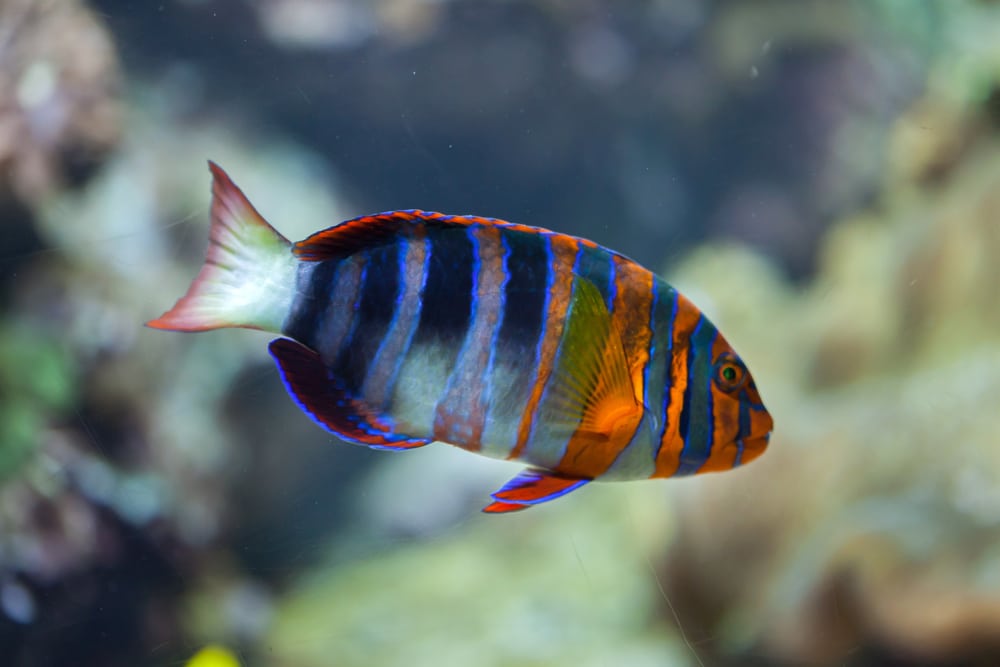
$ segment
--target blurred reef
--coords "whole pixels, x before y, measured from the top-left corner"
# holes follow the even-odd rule
[[[587,1],[215,0],[139,3],[108,0],[3,0],[0,11],[0,653],[14,665],[423,665],[996,665],[1000,660],[1000,191],[1000,7],[996,2]],[[688,480],[598,486],[529,514],[490,518],[477,513],[483,498],[517,469],[440,447],[395,456],[334,443],[289,402],[255,331],[169,336],[141,328],[184,290],[204,249],[209,185],[206,158],[226,166],[265,216],[291,239],[370,210],[416,207],[491,215],[587,236],[655,267],[710,314],[751,365],[778,429],[767,455],[742,471]]]

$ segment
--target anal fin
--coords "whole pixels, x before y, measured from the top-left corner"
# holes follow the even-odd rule
[[[483,509],[484,512],[497,513],[516,511],[560,497],[586,484],[591,480],[582,478],[566,477],[536,468],[528,468],[520,473],[492,495],[495,501]]]
[[[513,503],[509,503],[498,501],[493,501],[482,509],[482,512],[487,513],[509,513],[529,509],[532,505]]]
[[[395,433],[383,417],[371,411],[364,402],[353,397],[341,387],[317,353],[307,347],[288,339],[280,338],[269,343],[269,350],[278,365],[280,374],[288,392],[299,406],[322,427],[346,441],[377,449],[398,450],[415,448],[428,444],[432,440]]]

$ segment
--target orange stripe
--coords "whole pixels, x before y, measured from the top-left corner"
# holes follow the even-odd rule
[[[705,472],[729,470],[734,467],[737,450],[735,443],[739,430],[739,419],[740,403],[738,398],[723,391],[713,381],[710,385],[712,397],[714,428],[713,426],[713,441],[711,445],[711,454],[699,470],[699,474]],[[721,334],[717,334],[711,353],[713,361],[726,352],[735,353]]]
[[[672,353],[670,363],[670,379],[669,399],[664,417],[665,425],[653,477],[669,477],[675,473],[679,464],[679,457],[684,444],[679,434],[680,416],[684,401],[684,393],[687,387],[687,362],[690,351],[689,340],[699,320],[701,313],[687,298],[678,293],[677,298],[677,313],[675,318],[672,339]]]
[[[364,255],[356,255],[343,261],[337,269],[336,282],[332,290],[330,303],[326,305],[319,323],[319,330],[316,338],[319,342],[319,351],[325,363],[333,364],[339,354],[357,315],[354,306],[360,297],[361,281],[366,259]]]
[[[480,382],[473,382],[470,393],[476,397],[470,404],[469,418],[472,432],[470,443],[477,450],[481,449],[488,407],[487,401],[489,384],[493,378],[484,377],[493,353],[492,344],[497,328],[500,324],[503,285],[506,278],[504,266],[504,248],[502,244],[500,229],[496,226],[484,226],[479,228],[478,233],[481,268],[477,297],[479,301],[479,316],[473,328],[476,339],[477,358],[474,367],[479,370]]]
[[[643,373],[649,358],[649,348],[652,336],[650,326],[650,312],[652,305],[653,274],[649,271],[629,260],[614,255],[616,295],[612,308],[612,323],[621,336],[632,379],[637,401],[641,404],[643,400]]]
[[[435,439],[458,445],[471,451],[480,451],[487,410],[485,398],[488,379],[484,377],[492,350],[491,343],[495,329],[499,325],[501,292],[505,276],[503,261],[504,252],[498,226],[478,226],[469,230],[477,239],[479,267],[478,281],[474,288],[475,318],[470,324],[460,356],[456,361],[450,393],[440,404],[434,426]]]
[[[650,325],[652,302],[653,274],[628,260],[615,256],[615,297],[612,314],[612,325],[621,338],[632,379],[636,403],[642,404],[644,393],[644,370],[649,358],[649,347],[652,336]],[[592,435],[577,430],[568,442],[565,453],[556,470],[562,473],[594,478],[606,472],[633,437],[642,417],[641,409],[633,423],[627,422],[608,439],[595,441]],[[613,424],[615,420],[613,415],[608,415],[608,422]]]
[[[773,430],[773,419],[770,414],[764,410],[751,410],[751,420],[750,433],[762,434],[769,433]],[[758,399],[757,404],[760,403]]]
[[[525,448],[532,432],[532,427],[544,388],[551,374],[558,345],[563,329],[571,295],[573,270],[578,249],[578,243],[575,238],[562,235],[553,235],[547,238],[551,244],[553,259],[549,268],[553,276],[536,376],[518,428],[517,440],[508,458],[515,459],[519,457]]]

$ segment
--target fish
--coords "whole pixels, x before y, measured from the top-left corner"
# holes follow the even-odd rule
[[[146,324],[155,329],[190,332],[236,327],[264,330],[281,335],[268,345],[285,387],[296,404],[321,427],[346,442],[381,450],[404,451],[440,441],[483,456],[524,462],[527,467],[493,494],[482,511],[493,514],[523,510],[565,495],[593,481],[622,481],[683,476],[734,469],[759,457],[767,448],[774,424],[747,366],[709,319],[691,301],[658,276],[623,255],[582,238],[488,217],[453,215],[415,209],[390,211],[347,220],[292,243],[269,224],[218,164],[208,162],[212,177],[211,225],[206,259],[187,291],[168,312]]]

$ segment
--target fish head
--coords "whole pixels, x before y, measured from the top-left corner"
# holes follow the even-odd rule
[[[706,403],[709,407],[709,423],[708,436],[710,440],[709,455],[699,472],[730,469],[750,462],[759,457],[767,448],[773,428],[773,419],[763,403],[756,382],[745,363],[721,334],[716,331],[706,351],[710,350],[710,365],[706,364],[709,375],[699,383],[705,392]]]
[[[680,305],[675,320],[677,326],[670,384],[671,399],[668,403],[667,424],[663,446],[674,456],[667,455],[658,473],[662,476],[684,476],[716,471],[725,471],[745,464],[759,457],[767,448],[773,426],[771,415],[764,406],[755,380],[743,360],[709,319],[688,301],[679,298]]]

